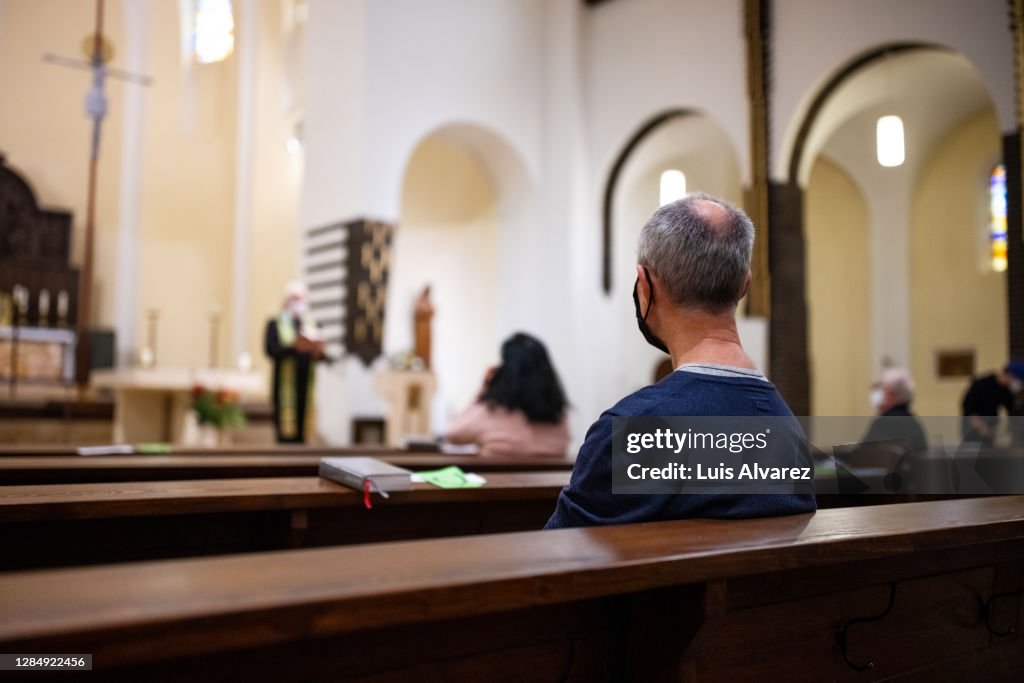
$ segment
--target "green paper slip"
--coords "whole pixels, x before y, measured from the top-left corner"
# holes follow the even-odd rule
[[[136,445],[136,451],[141,454],[167,454],[172,452],[170,444],[164,443],[140,443]]]
[[[451,489],[458,488],[474,488],[481,487],[484,482],[483,478],[476,475],[464,473],[458,466],[451,466],[440,469],[431,471],[416,472],[416,475],[425,482],[432,484],[441,488]]]

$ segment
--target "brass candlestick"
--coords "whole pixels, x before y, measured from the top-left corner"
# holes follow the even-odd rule
[[[57,327],[64,328],[68,327],[68,319],[69,299],[67,291],[62,289],[58,292],[57,299]]]
[[[38,296],[38,319],[37,324],[41,327],[49,327],[50,299],[50,292],[46,289],[42,289]]]
[[[12,292],[16,313],[17,326],[27,326],[28,322],[29,292],[27,288],[21,284],[17,284],[13,287]]]
[[[147,369],[154,367],[157,360],[156,354],[157,348],[157,328],[159,316],[159,311],[155,309],[150,309],[146,311],[147,325],[147,340],[146,345],[140,353],[140,364]]]

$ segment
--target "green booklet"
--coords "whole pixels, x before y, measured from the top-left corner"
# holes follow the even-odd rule
[[[477,488],[486,483],[485,479],[479,475],[472,473],[465,473],[457,466],[451,466],[436,470],[418,472],[413,475],[414,481],[422,481],[445,489],[460,488]]]
[[[143,454],[168,454],[172,452],[171,445],[166,443],[140,443],[136,445],[136,452]]]

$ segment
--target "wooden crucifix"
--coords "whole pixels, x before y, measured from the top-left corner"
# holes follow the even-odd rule
[[[76,381],[81,396],[87,386],[91,367],[91,343],[89,329],[91,314],[93,260],[95,232],[95,213],[98,163],[102,125],[107,109],[107,101],[104,89],[106,78],[111,77],[141,85],[148,85],[152,82],[150,78],[107,67],[105,63],[112,56],[103,35],[104,0],[96,0],[95,34],[91,38],[91,53],[86,61],[46,54],[43,58],[44,62],[88,70],[92,72],[92,86],[86,95],[85,106],[86,113],[92,121],[92,127],[83,259],[80,275],[79,298],[76,331],[77,342],[76,353]]]

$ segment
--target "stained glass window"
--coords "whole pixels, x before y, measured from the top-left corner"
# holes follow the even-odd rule
[[[991,267],[994,272],[1004,272],[1007,268],[1007,198],[1006,171],[1004,166],[1000,164],[995,167],[991,173],[989,184],[989,237],[991,252]]]

